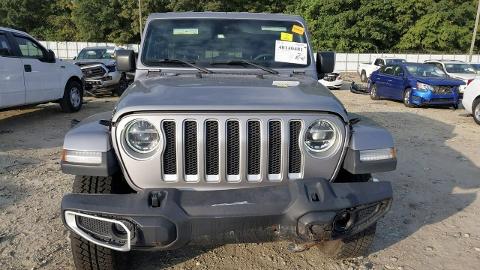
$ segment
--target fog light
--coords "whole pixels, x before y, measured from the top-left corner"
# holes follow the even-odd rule
[[[366,150],[361,150],[360,153],[360,161],[364,162],[375,161],[385,160],[392,159],[396,157],[395,149],[393,148],[388,148],[384,149]]]
[[[64,150],[63,153],[62,160],[71,163],[89,164],[93,165],[97,165],[102,163],[102,152],[92,151],[84,151],[68,150]]]

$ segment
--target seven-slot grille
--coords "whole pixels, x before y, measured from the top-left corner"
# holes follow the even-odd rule
[[[232,183],[246,181],[250,182],[269,181],[280,181],[287,178],[292,179],[299,179],[302,175],[302,156],[299,143],[302,121],[293,119],[286,121],[272,119],[267,120],[249,119],[229,119],[222,122],[217,119],[196,120],[192,119],[185,119],[180,126],[175,120],[164,120],[161,125],[164,141],[162,164],[162,177],[164,181],[171,182],[183,181],[190,182],[204,181],[209,182],[217,182],[225,180]]]

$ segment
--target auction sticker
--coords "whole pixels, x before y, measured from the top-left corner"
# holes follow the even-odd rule
[[[307,44],[305,43],[290,42],[286,41],[276,40],[275,49],[275,61],[278,62],[290,63],[306,65],[307,63]]]
[[[305,30],[303,27],[297,25],[293,25],[292,30],[292,32],[300,35],[303,35]]]
[[[293,34],[282,32],[281,33],[281,37],[279,38],[283,41],[293,41]]]

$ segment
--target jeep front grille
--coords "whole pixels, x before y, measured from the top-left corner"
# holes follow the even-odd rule
[[[299,179],[302,175],[302,155],[299,143],[302,121],[294,119],[283,121],[276,119],[229,119],[225,120],[215,119],[196,120],[192,119],[164,120],[161,125],[164,138],[162,165],[162,180],[169,182],[185,181],[190,182],[204,181],[209,182],[219,182],[223,179],[228,182],[236,183],[244,181],[251,182],[258,182],[264,179],[268,181],[280,181],[284,179]]]

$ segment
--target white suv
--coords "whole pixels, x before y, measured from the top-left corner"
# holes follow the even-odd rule
[[[39,42],[29,35],[23,32],[7,28],[0,27],[0,109],[26,105],[32,105],[50,102],[58,102],[64,112],[75,112],[81,109],[83,100],[83,75],[79,67],[73,64],[65,62],[55,58],[53,51],[45,49]]]
[[[463,95],[467,86],[478,76],[475,69],[471,64],[456,60],[429,60],[424,62],[427,64],[432,64],[443,70],[446,74],[453,78],[463,80],[466,84],[459,87],[459,92]]]
[[[476,79],[471,83],[467,86],[462,102],[462,104],[465,109],[468,113],[472,114],[476,123],[480,125],[480,79]]]

